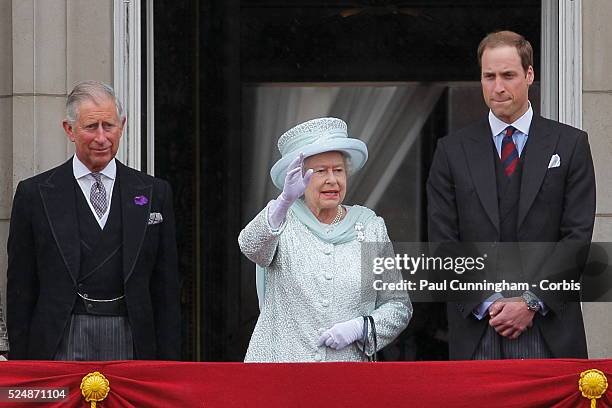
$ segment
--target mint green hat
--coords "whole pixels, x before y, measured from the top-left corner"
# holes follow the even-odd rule
[[[284,133],[278,140],[278,148],[282,156],[273,166],[270,171],[270,175],[275,186],[282,190],[288,165],[301,153],[306,157],[330,151],[338,151],[350,157],[351,166],[353,171],[361,169],[368,159],[368,153],[366,144],[360,140],[348,137],[347,124],[341,119],[330,117],[313,119],[295,126]]]

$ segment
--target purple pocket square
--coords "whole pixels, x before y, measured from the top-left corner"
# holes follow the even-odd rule
[[[135,196],[134,198],[134,202],[136,205],[143,206],[147,204],[148,202],[148,198],[144,196]]]

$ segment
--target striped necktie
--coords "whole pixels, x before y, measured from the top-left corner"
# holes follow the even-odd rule
[[[92,186],[90,192],[90,201],[98,217],[98,218],[102,218],[107,209],[108,205],[105,187],[102,182],[100,173],[91,173],[91,175],[95,181]]]
[[[519,155],[514,142],[512,136],[516,129],[512,126],[508,126],[504,132],[504,136],[502,141],[501,154],[501,162],[503,166],[505,174],[508,178],[512,176],[517,166],[519,159]]]

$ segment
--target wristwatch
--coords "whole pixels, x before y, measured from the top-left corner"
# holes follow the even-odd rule
[[[531,311],[536,312],[540,311],[541,307],[539,300],[534,294],[528,291],[525,291],[521,296],[521,297],[526,304],[528,309]]]

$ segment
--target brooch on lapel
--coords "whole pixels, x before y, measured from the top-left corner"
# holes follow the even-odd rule
[[[359,242],[363,242],[365,239],[364,227],[362,223],[361,222],[357,222],[354,227],[357,235],[356,240]]]
[[[148,198],[144,196],[135,196],[134,199],[134,204],[138,205],[139,206],[143,206],[147,204],[148,202]]]

